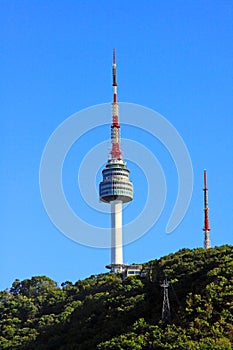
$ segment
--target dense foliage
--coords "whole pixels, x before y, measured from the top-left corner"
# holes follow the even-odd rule
[[[207,250],[201,249],[190,250],[184,249],[157,260],[144,264],[144,268],[147,273],[147,278],[129,277],[122,281],[122,275],[104,274],[91,277],[73,284],[67,281],[59,288],[55,282],[45,276],[37,277],[21,281],[15,280],[10,290],[0,292],[0,349],[35,350],[80,350],[114,350],[164,349],[191,350],[232,350],[233,335],[233,247],[224,246]],[[169,296],[171,307],[171,321],[166,323],[161,321],[161,313],[163,298],[163,291],[159,283],[165,278],[170,281]]]

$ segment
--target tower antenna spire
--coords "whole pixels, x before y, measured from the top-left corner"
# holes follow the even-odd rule
[[[113,64],[112,62],[113,68],[113,86],[117,86],[116,77],[116,51],[114,47],[113,52]]]
[[[209,231],[210,233],[209,217],[208,213],[209,209],[208,204],[208,194],[207,181],[207,177],[206,170],[204,170],[204,190],[203,188],[204,194],[204,226],[203,230],[205,235],[204,240],[204,247],[205,249],[209,249],[211,246],[210,242],[210,238]]]
[[[118,107],[117,96],[117,86],[116,65],[116,51],[117,50],[113,49],[113,61],[112,66],[113,84],[112,82],[113,90],[113,94],[112,111],[112,115],[111,136],[111,141],[112,145],[110,154],[112,159],[122,159],[121,155],[120,142],[120,131]]]

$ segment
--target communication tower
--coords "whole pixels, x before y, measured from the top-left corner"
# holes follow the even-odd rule
[[[110,268],[112,273],[122,272],[126,266],[123,263],[122,232],[122,207],[123,203],[127,203],[133,199],[133,185],[129,177],[130,172],[123,159],[120,147],[120,130],[118,109],[117,92],[116,65],[116,53],[114,49],[113,54],[113,62],[112,66],[113,82],[112,122],[111,127],[111,149],[108,161],[102,172],[103,177],[103,181],[100,182],[99,189],[99,194],[100,200],[111,205],[111,263],[105,267]]]
[[[210,238],[210,233],[209,235],[210,230],[208,212],[209,211],[208,204],[208,196],[207,179],[206,170],[204,170],[204,190],[203,188],[204,194],[204,227],[203,229],[205,237],[204,238],[204,247],[205,249],[209,249],[211,247]]]

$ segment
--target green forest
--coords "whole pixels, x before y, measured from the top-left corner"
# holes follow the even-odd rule
[[[75,284],[67,281],[58,286],[56,282],[45,276],[37,276],[20,281],[16,279],[8,290],[0,292],[0,349],[35,350],[122,350],[161,349],[194,350],[229,350],[233,348],[233,247],[227,245],[206,250],[201,248],[192,250],[188,249],[183,249],[175,253],[143,264],[143,276],[128,277],[123,279],[121,274],[113,274],[109,273],[90,276],[84,280],[78,280]],[[171,317],[163,322],[161,316],[164,290],[160,284],[165,278],[170,282],[168,290],[171,312]]]

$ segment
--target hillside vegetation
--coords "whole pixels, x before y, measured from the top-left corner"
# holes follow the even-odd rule
[[[21,350],[121,350],[161,349],[194,350],[231,350],[233,342],[233,247],[229,246],[208,249],[183,249],[160,259],[151,261],[143,265],[148,274],[147,278],[129,277],[122,281],[122,275],[108,274],[102,274],[78,281],[74,284],[68,281],[59,286],[46,276],[34,277],[23,281],[15,280],[10,290],[0,292],[0,349]],[[164,324],[161,320],[161,314],[163,298],[163,290],[159,284],[165,277],[170,281],[169,294],[171,309],[171,321]]]

